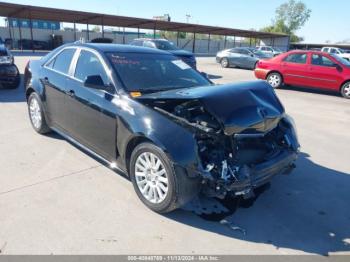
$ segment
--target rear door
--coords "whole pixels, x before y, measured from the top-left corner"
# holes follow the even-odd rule
[[[240,51],[240,49],[236,48],[231,49],[228,53],[228,57],[230,64],[230,65],[237,66],[241,66],[241,62],[240,60],[242,55]]]
[[[67,91],[67,81],[70,68],[72,59],[76,51],[76,48],[66,48],[60,52],[52,59],[45,64],[43,68],[43,73],[41,79],[40,79],[43,84],[45,88],[45,100],[44,102],[47,109],[48,118],[51,124],[62,129],[66,129],[69,121],[67,113],[67,109],[65,105],[65,98]]]
[[[281,64],[281,72],[283,76],[284,80],[285,83],[294,85],[305,86],[309,85],[308,73],[309,71],[308,64],[307,66],[308,55],[305,51],[300,53],[294,53],[290,54],[284,58]]]
[[[325,55],[319,54],[311,54],[310,75],[310,86],[319,88],[334,89],[338,90],[341,84],[342,80],[342,74],[337,68],[337,63],[329,57]]]

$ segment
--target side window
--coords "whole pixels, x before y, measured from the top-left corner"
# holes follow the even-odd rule
[[[298,53],[296,54],[292,54],[288,56],[284,59],[285,62],[294,63],[302,64],[306,64],[307,56],[307,54],[305,53]]]
[[[338,51],[336,49],[332,48],[330,52],[332,54],[338,54]]]
[[[49,67],[59,72],[66,74],[68,74],[71,62],[73,57],[76,50],[75,48],[70,48],[64,50],[56,56],[56,58],[47,65]]]
[[[250,53],[248,51],[244,49],[240,49],[240,51],[238,51],[242,54],[247,55]]]
[[[149,41],[145,41],[143,45],[146,47],[155,48],[156,48],[155,44],[153,42]]]
[[[108,77],[105,71],[103,66],[100,61],[96,55],[89,51],[82,50],[80,53],[77,63],[75,71],[74,77],[82,81],[85,81],[87,76],[96,75],[100,75],[103,80],[105,84],[108,84]]]
[[[335,63],[328,58],[322,55],[314,54],[312,56],[312,62],[311,60],[312,65],[323,66],[330,67],[334,67],[335,65]]]
[[[142,41],[141,41],[135,40],[137,41],[133,41],[132,40],[131,45],[138,46],[142,46],[143,42],[142,44]]]
[[[328,53],[329,52],[329,48],[324,48],[324,50],[323,51]]]
[[[232,49],[228,52],[233,53],[239,53],[239,50],[235,48]]]

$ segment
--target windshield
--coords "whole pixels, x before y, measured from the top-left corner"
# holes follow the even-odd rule
[[[198,72],[179,59],[171,55],[163,54],[131,53],[106,53],[107,56],[117,74],[123,83],[127,91],[154,92],[181,88],[185,88],[210,85],[211,83]]]
[[[336,54],[330,54],[330,55],[343,65],[348,66],[346,67],[350,67],[350,62],[347,60],[343,58]]]
[[[282,50],[278,48],[274,47],[273,49],[278,52],[282,52]]]
[[[165,50],[177,50],[177,48],[172,42],[166,41],[154,41],[155,44],[158,49]]]

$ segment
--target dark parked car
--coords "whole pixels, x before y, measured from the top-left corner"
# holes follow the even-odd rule
[[[34,40],[26,39],[21,39],[23,40],[18,40],[18,47],[27,50],[31,50],[32,48],[35,50],[49,50],[49,43],[45,41]],[[32,47],[32,43],[33,41],[33,46]]]
[[[14,63],[14,58],[10,51],[4,46],[5,45],[0,44],[0,88],[17,88],[19,84],[20,80],[20,75],[18,69]]]
[[[187,64],[193,68],[196,69],[196,61],[195,56],[191,52],[177,48],[173,43],[165,39],[155,39],[144,38],[140,39],[136,39],[130,43],[130,45],[147,47],[152,48],[154,48],[166,51],[171,53],[179,58]]]
[[[250,69],[255,69],[256,66],[259,60],[263,60],[268,59],[272,57],[271,55],[265,54],[258,50],[253,48],[239,47],[235,48],[225,50],[218,52],[216,57],[216,61],[221,64],[221,66],[225,68],[232,67],[236,67]]]
[[[26,94],[30,119],[33,127],[38,133],[46,133],[53,130],[110,165],[128,174],[141,201],[155,212],[168,212],[182,206],[200,192],[209,196],[223,198],[228,195],[235,197],[239,195],[252,196],[255,189],[269,182],[272,176],[282,173],[289,173],[293,168],[299,147],[293,121],[285,114],[284,109],[271,86],[263,81],[215,86],[198,72],[171,54],[160,50],[122,45],[100,44],[69,44],[55,50],[42,59],[30,62],[25,69]]]
[[[114,40],[110,38],[104,38],[100,37],[102,38],[96,38],[91,40],[91,43],[113,43]]]

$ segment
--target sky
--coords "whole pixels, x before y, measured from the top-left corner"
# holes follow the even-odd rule
[[[33,5],[93,12],[144,18],[151,18],[155,16],[166,14],[170,14],[172,21],[181,22],[186,22],[186,13],[192,16],[188,22],[208,25],[228,27],[242,29],[259,29],[270,24],[274,16],[276,7],[288,0],[223,0],[202,0],[198,1],[182,0],[171,1],[163,0],[104,0],[100,1],[94,0],[42,0],[20,1],[1,1],[6,2]],[[346,40],[350,40],[350,23],[346,22],[350,8],[350,0],[302,0],[312,11],[311,16],[304,27],[296,33],[304,38],[306,43],[324,43],[327,41],[334,43]]]

